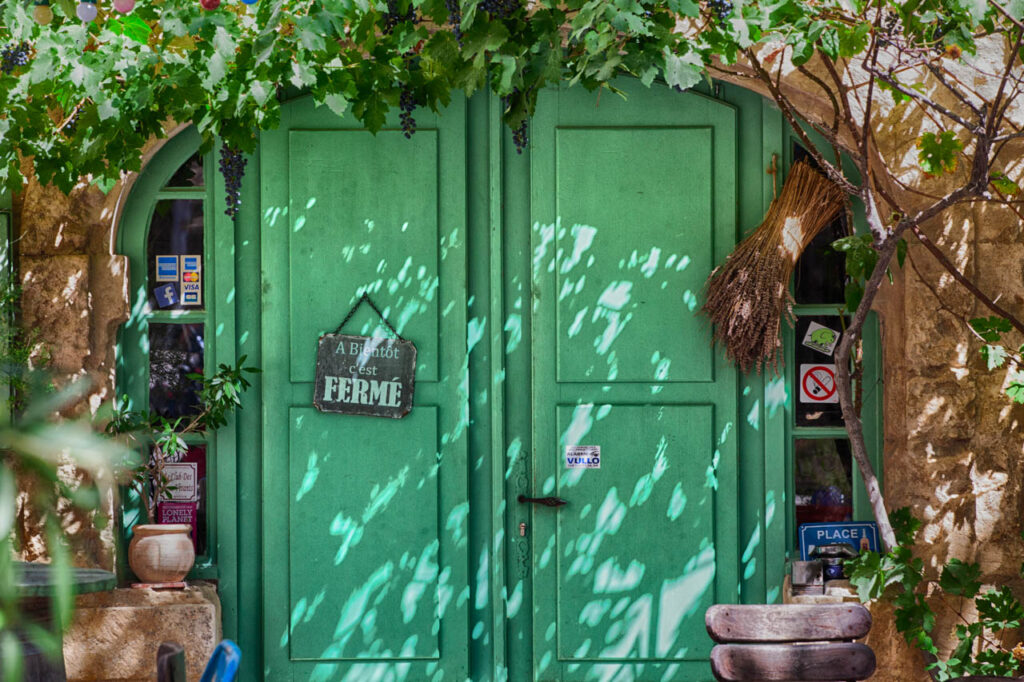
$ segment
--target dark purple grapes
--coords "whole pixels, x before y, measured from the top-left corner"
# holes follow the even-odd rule
[[[384,16],[384,25],[382,28],[383,33],[387,35],[391,34],[400,23],[415,21],[415,9],[410,1],[407,11],[403,13],[399,9],[399,5],[398,0],[387,0],[387,11]]]
[[[520,0],[481,0],[478,5],[478,9],[487,13],[493,19],[508,19],[521,7]]]
[[[6,75],[12,73],[17,67],[26,65],[29,60],[29,56],[30,46],[28,42],[24,41],[18,43],[9,43],[0,50],[0,72]]]
[[[516,128],[512,129],[513,142],[518,154],[522,153],[529,143],[528,132],[528,121],[525,116]],[[513,98],[521,94],[519,89],[515,88],[509,95],[502,97],[503,108],[507,111],[511,108]]]
[[[219,168],[225,181],[226,201],[226,214],[233,219],[237,216],[241,202],[240,197],[240,188],[247,161],[240,149],[222,145],[220,152]]]
[[[462,36],[461,25],[462,17],[461,8],[459,0],[445,0],[445,6],[449,13],[448,18],[448,22],[452,27],[452,31],[459,45],[462,46]]]
[[[401,111],[400,120],[402,130],[406,138],[411,138],[416,131],[416,122],[412,114],[417,107],[417,103],[414,95],[411,89],[407,88],[403,88],[399,101],[399,106]]]
[[[76,107],[68,118],[61,129],[62,132],[68,137],[74,136],[77,130],[77,126],[79,121],[80,108]]]
[[[517,154],[522,154],[523,150],[529,145],[528,130],[528,124],[527,119],[524,118],[520,124],[512,132],[514,144],[516,148]]]
[[[716,16],[719,22],[724,22],[728,20],[732,14],[733,10],[733,4],[728,0],[708,0],[708,6]]]

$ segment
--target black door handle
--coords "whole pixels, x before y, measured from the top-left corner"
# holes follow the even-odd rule
[[[541,504],[550,507],[558,507],[568,504],[567,500],[557,497],[550,497],[536,498],[530,497],[520,494],[517,499],[519,503],[530,503]]]

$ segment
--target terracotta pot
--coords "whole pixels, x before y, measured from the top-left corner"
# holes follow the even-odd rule
[[[132,539],[128,551],[129,565],[141,581],[152,583],[181,581],[193,566],[195,558],[194,548],[190,537],[191,529],[190,524],[145,524],[134,526]]]

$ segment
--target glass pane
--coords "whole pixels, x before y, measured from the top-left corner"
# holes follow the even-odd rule
[[[147,242],[147,261],[149,301],[152,308],[170,310],[203,310],[203,249],[204,237],[202,200],[162,200],[157,203],[151,222]]]
[[[843,212],[820,232],[804,252],[795,267],[795,299],[797,303],[840,303],[844,302],[845,275],[844,256],[828,247],[832,242],[848,235],[848,229],[845,212]],[[793,162],[804,161],[817,168],[817,163],[801,145],[793,143]]]
[[[198,392],[200,388],[200,382],[186,378],[189,373],[202,374],[204,365],[204,327],[203,323],[185,324],[164,324],[151,323],[149,327],[150,359],[149,391],[150,397],[150,409],[158,415],[171,419],[196,413],[199,403]]]
[[[795,367],[797,399],[795,413],[797,426],[844,426],[836,388],[834,354],[844,328],[839,316],[800,316],[795,324]]]
[[[797,439],[794,443],[794,483],[797,530],[802,523],[852,521],[852,461],[849,443],[846,439]]]
[[[207,549],[207,507],[206,444],[190,445],[185,455],[179,460],[165,464],[163,471],[174,487],[171,492],[171,498],[158,501],[157,523],[186,523],[192,526],[192,538],[197,556],[205,554]]]
[[[847,235],[844,215],[823,228],[800,257],[795,266],[794,285],[796,303],[804,304],[827,303],[843,304],[845,298],[844,293],[846,280],[845,273],[844,254],[835,251],[829,246],[836,240]]]
[[[167,186],[172,188],[193,187],[202,187],[204,184],[204,171],[202,157],[197,153],[188,159],[175,173],[172,177]]]

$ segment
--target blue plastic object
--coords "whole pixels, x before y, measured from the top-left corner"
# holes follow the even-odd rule
[[[231,640],[223,640],[217,645],[204,670],[200,682],[235,682],[241,658],[241,652],[238,646]]]

